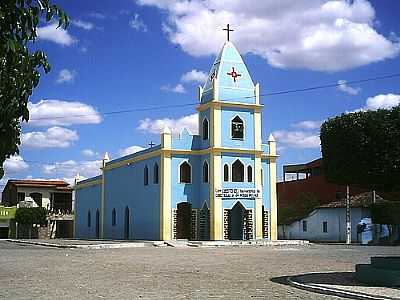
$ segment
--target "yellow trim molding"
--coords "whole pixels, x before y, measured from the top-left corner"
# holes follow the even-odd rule
[[[161,146],[162,148],[160,160],[161,162],[161,171],[160,194],[160,240],[171,240],[172,238],[171,206],[171,186],[172,182],[171,175],[171,156],[170,151],[172,144],[172,140],[171,133],[165,130],[161,136]]]
[[[215,190],[221,188],[221,153],[211,153],[210,158],[210,171],[211,169],[210,192],[210,238],[212,240],[223,240],[223,222],[222,203],[222,199],[215,197]]]

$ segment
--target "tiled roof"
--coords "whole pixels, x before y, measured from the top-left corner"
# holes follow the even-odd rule
[[[366,192],[350,197],[350,205],[355,208],[362,207],[366,208],[370,206],[369,205],[373,203],[373,192]],[[346,207],[346,199],[341,199],[341,200],[322,205],[317,207],[318,208],[342,208]],[[376,195],[376,201],[379,202],[385,201],[382,197],[377,194]]]
[[[61,180],[33,180],[29,179],[25,180],[9,180],[6,184],[11,184],[16,186],[20,186],[31,187],[29,186],[36,187],[66,187],[70,185],[66,182]]]

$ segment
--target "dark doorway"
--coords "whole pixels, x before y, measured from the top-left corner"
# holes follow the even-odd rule
[[[5,239],[9,238],[9,227],[0,227],[0,238]]]
[[[240,202],[237,202],[231,210],[230,209],[229,216],[229,239],[232,240],[243,240],[244,238],[244,222],[245,214],[246,210]]]
[[[129,208],[127,207],[125,208],[124,225],[124,239],[129,239],[130,235],[130,215]]]
[[[191,204],[186,202],[182,202],[177,204],[177,223],[176,225],[177,239],[190,239],[191,237],[191,216],[192,208]]]
[[[96,211],[96,237],[97,239],[100,238],[100,214],[98,208]]]

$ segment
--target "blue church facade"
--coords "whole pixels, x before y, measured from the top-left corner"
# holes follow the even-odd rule
[[[172,137],[170,130],[166,127],[161,134],[161,145],[110,161],[107,157],[103,160],[102,175],[93,178],[77,182],[75,186],[75,237],[81,238],[170,240],[183,238],[197,240],[224,240],[277,239],[276,158],[276,142],[271,134],[266,143],[262,143],[261,122],[261,112],[262,106],[259,101],[259,84],[254,84],[241,56],[233,44],[227,40],[213,64],[207,81],[204,86],[199,88],[199,135],[192,135],[184,128],[178,138]]]

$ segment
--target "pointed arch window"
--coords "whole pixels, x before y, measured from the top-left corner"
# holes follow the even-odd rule
[[[144,168],[144,185],[147,186],[149,182],[148,169],[147,164]]]
[[[113,208],[112,213],[112,226],[116,226],[116,212],[115,208]]]
[[[204,183],[208,183],[209,181],[209,166],[207,161],[204,161],[203,166],[203,181]]]
[[[191,165],[186,161],[184,161],[180,166],[180,183],[191,183]]]
[[[207,118],[206,117],[203,121],[202,126],[202,132],[203,140],[208,140],[209,138],[209,123]]]
[[[90,227],[91,227],[91,213],[89,209],[87,217],[87,226]]]
[[[224,182],[228,182],[229,180],[229,168],[228,164],[225,164],[224,167]]]
[[[153,182],[154,184],[158,184],[159,182],[159,167],[157,163],[154,164],[153,173],[154,171],[153,178]]]
[[[238,159],[232,164],[232,181],[235,182],[244,182],[244,166],[242,162]]]
[[[253,171],[252,166],[249,165],[247,168],[247,181],[249,182],[253,182]]]
[[[238,116],[237,116],[231,120],[231,135],[232,139],[236,139],[243,140],[244,138],[244,123],[242,119]]]

